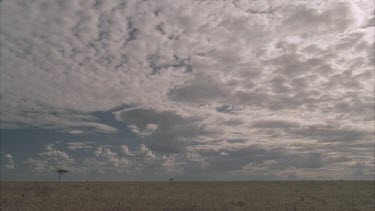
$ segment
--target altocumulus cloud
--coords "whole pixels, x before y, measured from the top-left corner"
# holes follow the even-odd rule
[[[171,176],[189,179],[286,179],[290,178],[309,179],[374,179],[373,139],[374,125],[374,3],[370,1],[351,0],[325,1],[260,0],[256,1],[215,1],[195,0],[183,1],[161,0],[153,1],[123,0],[109,1],[93,0],[83,1],[16,0],[1,2],[1,126],[2,130],[25,130],[31,128],[66,134],[66,139],[50,140],[38,146],[40,151],[24,159],[20,164],[26,166],[30,174],[42,175],[58,167],[72,169],[75,173],[74,179],[89,178],[94,171],[103,179],[160,179]],[[17,170],[12,155],[18,159],[23,145],[19,145],[6,155],[8,169]]]

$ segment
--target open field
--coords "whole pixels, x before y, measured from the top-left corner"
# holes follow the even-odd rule
[[[59,183],[49,182],[1,182],[1,210],[105,210],[213,210],[330,210],[375,210],[375,181],[360,182],[344,181],[304,182],[63,182]]]

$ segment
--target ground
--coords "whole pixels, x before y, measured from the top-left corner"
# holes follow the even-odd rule
[[[191,210],[292,210],[367,210],[373,211],[375,207],[375,181],[321,181],[265,182],[184,182],[175,181],[171,182],[63,182],[59,183],[53,182],[1,182],[1,210],[90,210],[152,210],[163,211],[182,210],[186,211]]]

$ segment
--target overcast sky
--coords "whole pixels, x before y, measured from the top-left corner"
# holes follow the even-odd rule
[[[1,5],[1,171],[3,180],[57,180],[56,169],[63,168],[72,172],[63,177],[67,180],[166,180],[173,177],[177,180],[247,180],[338,179],[374,179],[374,0],[122,0],[2,0]]]

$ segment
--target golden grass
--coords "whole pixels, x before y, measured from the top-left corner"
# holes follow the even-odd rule
[[[82,211],[107,210],[127,210],[131,211],[142,210],[170,211],[175,210],[226,210],[230,211],[235,210],[325,210],[329,211],[334,210],[375,210],[375,197],[374,193],[375,181],[325,181],[313,181],[309,182],[304,182],[63,182],[59,183],[49,182],[1,182],[1,210],[78,210]]]

